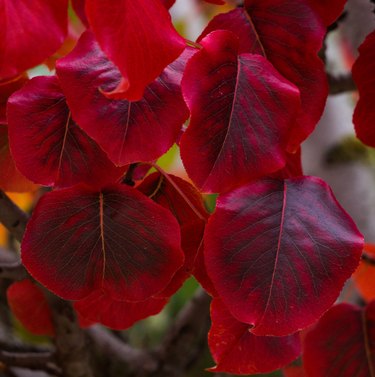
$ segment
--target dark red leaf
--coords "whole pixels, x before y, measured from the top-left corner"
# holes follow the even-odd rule
[[[77,15],[83,24],[84,25],[87,27],[89,27],[89,25],[86,14],[85,9],[86,4],[86,0],[72,0],[72,6]]]
[[[93,0],[87,3],[86,10],[89,22],[102,49],[118,67],[124,77],[118,87],[110,92],[119,98],[125,98],[132,101],[137,101],[141,99],[146,86],[155,80],[162,72],[166,66],[172,62],[181,54],[185,47],[185,40],[177,33],[172,24],[169,13],[159,0],[109,0]]]
[[[164,6],[168,9],[170,9],[174,4],[176,0],[161,0]]]
[[[303,174],[301,156],[301,148],[300,148],[294,153],[287,153],[286,165],[280,170],[276,172],[271,175],[272,178],[281,179],[285,179],[300,176],[304,175]]]
[[[181,245],[185,255],[185,261],[183,266],[179,269],[166,289],[157,296],[163,297],[169,297],[180,288],[183,283],[191,274],[197,254],[203,238],[203,234],[208,215],[204,207],[202,197],[198,191],[189,183],[178,177],[172,175],[164,176],[159,173],[153,173],[144,180],[137,188],[157,203],[170,210],[180,224],[181,230]]]
[[[124,169],[116,167],[94,141],[89,138],[77,125],[73,120],[56,76],[40,76],[32,79],[20,90],[13,94],[8,101],[9,139],[12,153],[18,169],[28,178],[34,182],[50,186],[66,187],[82,182],[97,187],[116,181],[122,176]]]
[[[53,336],[55,332],[52,322],[52,314],[46,298],[40,289],[28,279],[22,281],[16,282],[9,286],[7,293],[7,297],[8,303],[13,313],[26,329],[32,333],[39,335],[49,335]]]
[[[210,350],[217,365],[210,371],[240,374],[250,374],[271,372],[289,363],[298,357],[301,352],[301,348],[299,335],[295,334],[283,337],[261,336],[257,336],[250,333],[248,324],[242,323],[235,319],[224,305],[220,299],[216,298],[212,301],[211,308],[211,312],[212,326],[210,330],[208,339]]]
[[[137,102],[129,102],[125,100],[111,100],[105,97],[98,88],[109,90],[117,85],[120,79],[120,74],[116,67],[109,61],[100,49],[91,32],[86,32],[81,38],[73,52],[58,62],[57,67],[57,72],[74,118],[78,123],[107,153],[110,159],[118,166],[140,161],[149,161],[157,158],[167,151],[176,140],[183,123],[188,118],[188,111],[182,97],[180,86],[181,78],[185,63],[192,53],[190,49],[185,52],[182,57],[165,69],[161,76],[145,89],[144,98]]]
[[[148,300],[140,302],[134,302],[118,301],[113,299],[109,296],[100,291],[94,291],[91,295],[84,299],[74,303],[74,307],[80,316],[92,322],[100,323],[115,330],[122,330],[130,327],[136,322],[140,320],[159,313],[163,308],[167,302],[167,299],[161,299],[149,298]]]
[[[248,52],[262,55],[288,80],[297,86],[301,93],[302,107],[298,115],[292,136],[289,145],[289,151],[294,152],[302,141],[312,132],[322,114],[328,93],[328,88],[324,65],[317,55],[318,51],[321,49],[326,30],[323,23],[312,9],[308,0],[246,0],[244,7],[219,15],[213,19],[204,31],[199,40],[214,30],[223,29],[233,31],[240,39],[239,54]]]
[[[22,259],[25,266],[34,277],[49,289],[65,299],[77,300],[85,298],[95,291],[101,289],[114,300],[143,301],[164,289],[183,262],[183,254],[180,248],[180,233],[178,224],[170,212],[158,205],[138,191],[128,186],[118,184],[98,192],[82,187],[75,187],[51,192],[43,196],[38,203],[28,224],[22,244]]]
[[[298,90],[278,73],[266,59],[259,55],[247,54],[238,55],[238,38],[230,31],[215,31],[201,41],[203,48],[190,59],[186,67],[182,83],[183,92],[191,113],[190,125],[180,141],[182,159],[189,175],[198,187],[207,192],[222,192],[261,176],[271,173],[283,167],[286,161],[285,148],[288,142],[290,127],[300,106]]]
[[[56,1],[44,0],[23,1],[5,0],[0,1],[0,23],[1,27],[0,40],[0,80],[6,78],[15,76],[32,67],[41,63],[61,46],[67,33],[67,16],[68,0],[60,0]]]
[[[8,127],[4,124],[0,124],[0,188],[5,191],[14,192],[25,192],[34,190],[38,187],[28,180],[20,173],[16,167],[13,159],[11,155],[9,147],[8,134]]]
[[[321,377],[325,376],[334,377],[366,377],[375,375],[375,301],[373,301],[364,309],[345,303],[337,305],[328,311],[311,331],[307,335],[304,342],[304,365],[306,372],[309,377]]]
[[[203,0],[209,3],[219,5],[223,5],[225,4],[225,0]]]
[[[353,78],[358,88],[360,97],[357,105],[355,109],[353,120],[357,136],[362,142],[370,146],[375,147],[375,108],[374,104],[375,92],[375,78],[374,74],[375,64],[375,30],[366,39],[359,49],[360,55],[353,67]]]
[[[307,0],[311,6],[323,21],[326,26],[328,26],[335,22],[342,13],[347,0],[332,0],[328,1],[324,0]]]
[[[233,315],[241,321],[254,325],[252,332],[257,335],[271,335],[280,336],[290,334],[307,326],[317,320],[333,303],[342,289],[344,283],[354,271],[359,262],[363,246],[363,238],[352,220],[337,202],[328,186],[320,179],[313,177],[299,177],[283,181],[273,180],[264,180],[253,183],[219,197],[215,213],[211,217],[205,231],[205,262],[208,273],[217,291]]]

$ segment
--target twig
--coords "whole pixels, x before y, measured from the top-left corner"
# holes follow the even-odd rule
[[[375,258],[372,256],[364,252],[362,254],[362,259],[365,263],[370,265],[375,266]]]
[[[61,376],[61,372],[55,363],[55,359],[53,354],[49,352],[39,353],[20,353],[4,351],[0,351],[0,361],[4,364],[9,367],[17,367],[26,368],[32,370],[42,370],[57,376]]]
[[[351,75],[343,75],[335,77],[330,75],[328,75],[329,89],[329,94],[334,95],[342,93],[351,91],[355,91],[357,89],[354,81]]]
[[[211,299],[203,290],[199,289],[192,299],[183,309],[170,329],[157,353],[160,363],[158,370],[153,376],[158,377],[176,377],[185,375],[186,371],[189,367],[199,355],[202,347],[205,345],[207,332],[210,324],[209,309]]]
[[[140,349],[135,349],[114,336],[109,332],[99,326],[94,326],[86,330],[89,337],[102,354],[103,353],[124,363],[132,370],[141,370],[145,372],[151,372],[157,369],[157,361],[151,353]]]
[[[18,206],[14,204],[8,196],[0,189],[0,221],[17,240],[21,243],[28,219],[27,214],[21,210]]]
[[[15,263],[8,263],[0,264],[0,278],[4,278],[13,280],[18,281],[25,279],[29,277],[28,273],[22,264],[18,262],[13,262]]]

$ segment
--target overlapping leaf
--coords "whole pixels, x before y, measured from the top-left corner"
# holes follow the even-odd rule
[[[183,262],[184,257],[180,247],[180,233],[178,223],[169,211],[156,204],[138,191],[128,186],[117,184],[99,192],[76,186],[69,189],[54,191],[43,196],[36,207],[30,220],[22,243],[22,261],[33,277],[62,298],[74,300],[83,299],[98,290],[102,290],[114,300],[143,301],[164,289]]]
[[[86,0],[72,0],[72,6],[77,15],[83,24],[87,27],[89,27],[89,25],[86,14],[85,9],[86,4]]]
[[[119,166],[140,161],[149,161],[159,157],[169,149],[176,140],[183,123],[188,118],[188,111],[182,97],[180,86],[181,77],[185,62],[192,52],[187,50],[183,57],[168,67],[157,80],[146,88],[143,98],[137,102],[129,102],[125,100],[112,100],[105,97],[101,91],[110,90],[116,86],[120,79],[119,71],[108,59],[100,49],[91,32],[86,32],[81,38],[75,50],[57,63],[57,72],[74,118],[78,123],[107,153],[110,159]]]
[[[7,297],[8,303],[13,313],[16,317],[23,325],[24,327],[32,333],[39,335],[49,335],[53,336],[55,332],[52,322],[52,314],[46,298],[41,290],[32,281],[29,279],[13,283],[7,290]]]
[[[84,299],[74,303],[74,307],[81,317],[93,322],[102,324],[113,329],[122,330],[131,327],[135,322],[156,314],[162,310],[168,299],[160,298],[150,298],[145,301],[135,302],[117,301],[100,291],[94,291],[91,295]]]
[[[298,89],[282,77],[265,58],[259,55],[247,54],[238,55],[238,38],[230,31],[215,31],[201,41],[203,48],[190,59],[186,67],[182,83],[183,93],[191,112],[190,124],[180,142],[182,159],[190,177],[203,191],[214,192],[223,192],[250,180],[273,172],[283,167],[286,162],[286,147],[288,142],[290,129],[300,105]]]
[[[301,142],[311,133],[322,114],[328,93],[328,89],[324,66],[317,54],[321,47],[326,29],[319,17],[312,8],[308,0],[292,0],[288,1],[280,0],[246,0],[244,6],[227,13],[219,15],[212,20],[202,34],[200,39],[215,30],[222,29],[229,30],[235,33],[240,39],[239,52],[244,53],[248,52],[262,55],[269,60],[278,71],[288,80],[297,86],[301,93],[302,106],[297,118],[293,133],[288,147],[289,151],[295,151]],[[325,6],[331,9],[329,4]]]
[[[304,342],[304,367],[309,377],[323,377],[327,376],[334,377],[363,377],[374,376],[375,370],[375,302],[373,301],[364,309],[346,303],[337,305],[328,311],[313,329],[307,335]]]
[[[116,167],[94,141],[87,136],[77,125],[73,120],[56,76],[48,77],[37,77],[29,81],[23,88],[12,95],[8,102],[9,137],[11,150],[18,169],[28,178],[37,183],[52,186],[66,187],[82,182],[98,187],[118,180],[123,173],[124,169]]]
[[[185,255],[185,260],[184,264],[175,275],[166,289],[158,295],[161,297],[170,297],[182,284],[191,274],[197,254],[202,242],[204,230],[208,215],[203,205],[203,201],[201,195],[191,184],[176,176],[171,175],[163,176],[159,173],[153,173],[144,180],[138,189],[157,203],[170,210],[180,224],[181,232],[181,245]]]
[[[212,215],[205,232],[205,262],[208,273],[218,293],[232,314],[238,319],[254,326],[251,331],[258,335],[274,335],[281,336],[295,332],[314,322],[333,304],[344,284],[358,265],[363,245],[363,238],[351,219],[336,201],[331,191],[322,180],[312,177],[300,177],[284,180],[262,180],[245,186],[219,197],[216,212]]]
[[[111,91],[113,96],[119,98],[125,98],[132,101],[137,101],[141,99],[146,86],[155,80],[162,72],[166,66],[174,61],[184,51],[185,41],[176,31],[173,26],[168,12],[160,0],[115,0],[93,0],[87,3],[86,10],[89,22],[102,49],[119,69],[123,77],[119,85]]]
[[[0,23],[1,27],[0,38],[0,80],[6,78],[15,76],[30,68],[43,62],[46,58],[57,50],[63,42],[67,32],[67,16],[68,0],[60,0],[56,1],[44,0],[23,1],[5,0],[0,1]]]
[[[337,19],[342,13],[347,0],[331,0],[328,2],[325,0],[308,0],[308,2],[315,11],[322,19],[326,26],[330,25],[337,20]]]
[[[298,357],[301,352],[301,348],[299,335],[295,334],[283,337],[261,336],[252,335],[249,329],[249,325],[238,321],[231,314],[219,298],[215,298],[212,302],[211,307],[211,312],[212,326],[210,330],[208,339],[210,350],[214,359],[217,364],[211,371],[239,374],[250,374],[271,372],[289,363]]]
[[[366,39],[359,49],[360,54],[353,67],[353,78],[358,88],[360,97],[354,113],[353,120],[357,136],[362,142],[370,146],[375,147],[375,108],[374,104],[375,90],[375,77],[373,73],[375,69],[375,30]]]

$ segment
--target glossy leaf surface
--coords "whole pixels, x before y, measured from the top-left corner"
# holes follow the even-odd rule
[[[67,32],[67,16],[68,0],[59,0],[55,1],[45,0],[22,1],[6,0],[0,1],[0,23],[1,27],[0,36],[0,80],[17,75],[28,69],[41,63],[59,48],[63,42]]]
[[[137,302],[118,301],[113,299],[100,291],[96,291],[86,298],[74,303],[74,307],[80,316],[88,320],[96,323],[100,323],[112,329],[121,330],[131,327],[135,322],[156,314],[162,310],[168,299],[160,299],[150,298],[145,301]]]
[[[244,6],[227,13],[216,16],[209,24],[202,34],[199,40],[214,30],[223,29],[233,31],[240,39],[239,53],[251,53],[263,55],[277,70],[283,76],[299,88],[301,95],[302,106],[297,118],[289,145],[289,151],[294,151],[298,149],[300,143],[311,133],[321,116],[323,111],[328,93],[328,87],[323,62],[316,56],[322,45],[326,29],[316,13],[312,9],[307,0],[292,0],[288,1],[280,0],[246,0]]]
[[[111,160],[118,166],[140,161],[150,161],[157,158],[167,151],[176,140],[182,126],[188,115],[188,111],[182,97],[180,86],[180,82],[186,59],[190,56],[191,51],[187,50],[183,57],[168,67],[157,80],[146,88],[143,98],[137,102],[131,102],[124,100],[112,100],[105,97],[100,90],[110,90],[120,82],[120,74],[118,70],[108,59],[100,49],[91,32],[86,32],[81,38],[73,52],[58,62],[57,67],[57,73],[75,120],[106,152]]]
[[[52,322],[52,314],[46,298],[40,288],[37,287],[30,279],[12,283],[7,290],[7,297],[8,303],[14,315],[22,324],[27,330],[34,334],[41,335],[49,335],[53,336],[55,332]]]
[[[249,181],[282,168],[286,163],[285,149],[288,142],[290,128],[300,105],[298,90],[278,73],[267,60],[259,55],[247,54],[238,55],[238,39],[233,33],[226,31],[215,31],[201,41],[203,48],[192,57],[187,64],[182,83],[183,93],[191,112],[191,119],[189,127],[182,137],[180,144],[183,162],[189,175],[198,187],[207,192],[222,192]]]
[[[119,0],[115,1],[109,0],[93,0],[87,3],[86,10],[89,22],[102,49],[112,61],[116,64],[123,76],[122,81],[112,93],[119,98],[125,98],[132,101],[137,101],[142,98],[145,87],[156,79],[162,72],[167,65],[171,63],[181,54],[185,47],[185,41],[176,31],[173,26],[168,12],[160,0]]]
[[[346,303],[337,305],[328,311],[311,331],[307,335],[304,342],[304,366],[308,377],[323,377],[327,376],[334,377],[365,377],[374,376],[375,370],[375,302],[373,301],[364,309]]]
[[[61,297],[73,300],[83,299],[96,290],[102,290],[115,300],[142,301],[164,289],[183,262],[183,255],[180,249],[180,233],[178,223],[170,213],[133,188],[123,185],[115,185],[100,192],[96,192],[82,187],[76,187],[51,192],[43,196],[38,203],[28,224],[22,246],[22,259],[24,264],[34,278]]]
[[[13,94],[8,102],[9,139],[12,153],[18,169],[28,178],[34,182],[50,186],[66,187],[82,182],[97,187],[116,181],[122,176],[124,170],[115,166],[97,144],[84,133],[73,120],[56,76],[41,76],[32,79],[20,90]]]
[[[209,370],[213,371],[238,374],[250,374],[271,372],[289,363],[298,357],[301,352],[301,347],[299,335],[295,334],[283,337],[261,336],[256,336],[249,331],[249,325],[238,321],[231,314],[219,298],[215,298],[212,302],[211,307],[211,313],[212,325],[209,334],[208,340],[211,353],[217,365]]]
[[[359,49],[360,54],[353,67],[353,78],[358,88],[360,98],[355,109],[353,120],[357,136],[364,144],[375,147],[375,109],[374,105],[375,87],[375,78],[373,73],[375,69],[375,30],[366,39]]]
[[[236,318],[253,326],[252,333],[259,335],[275,335],[280,336],[296,332],[317,320],[334,302],[346,281],[358,265],[363,245],[363,238],[350,218],[337,202],[328,186],[316,177],[299,177],[283,181],[273,180],[263,180],[244,186],[218,198],[217,210],[211,217],[205,231],[205,262],[208,273],[216,289],[228,308]]]

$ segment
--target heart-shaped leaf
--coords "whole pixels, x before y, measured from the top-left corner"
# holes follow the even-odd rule
[[[2,30],[0,34],[0,80],[17,75],[28,69],[41,63],[61,46],[67,33],[67,18],[68,0],[60,0],[56,1],[44,0],[23,1],[5,0],[0,1],[0,23]]]
[[[304,365],[308,377],[351,377],[355,376],[362,377],[370,377],[375,376],[375,301],[372,301],[365,309],[349,304],[344,303],[336,306],[329,310],[320,320],[317,324],[306,336],[304,343],[304,351],[303,355]]]
[[[167,299],[161,298],[150,298],[144,301],[138,302],[134,302],[118,301],[105,294],[101,291],[96,291],[84,299],[74,303],[74,307],[80,316],[92,322],[99,323],[112,329],[121,330],[131,327],[136,322],[152,315],[158,314],[163,308],[167,302]]]
[[[251,53],[263,55],[278,71],[283,76],[299,88],[301,95],[302,106],[297,118],[288,148],[290,152],[298,149],[299,145],[314,129],[323,112],[328,92],[328,88],[324,65],[317,55],[318,51],[321,49],[326,30],[321,19],[311,7],[308,0],[246,0],[244,6],[227,13],[219,15],[212,20],[202,34],[198,41],[208,34],[215,30],[223,29],[233,31],[239,38],[239,53]]]
[[[211,217],[205,231],[205,260],[207,271],[223,301],[234,316],[241,321],[253,325],[252,332],[258,335],[273,335],[280,336],[293,333],[316,321],[334,302],[346,281],[358,265],[363,245],[363,238],[352,220],[337,202],[328,186],[316,177],[299,177],[285,180],[263,180],[245,186],[219,197],[215,213]]]
[[[66,187],[82,182],[97,187],[117,181],[124,174],[124,169],[115,166],[97,144],[84,133],[73,120],[56,76],[40,76],[32,79],[20,90],[15,93],[9,98],[8,106],[9,137],[11,150],[18,169],[28,178],[34,182],[50,186]]]
[[[282,77],[265,58],[259,55],[247,54],[238,55],[238,38],[230,31],[215,31],[201,41],[203,48],[190,59],[186,67],[182,83],[183,93],[191,112],[191,119],[189,127],[182,137],[180,144],[183,162],[189,175],[199,188],[208,192],[223,192],[249,181],[282,168],[286,162],[286,154],[285,149],[288,142],[290,129],[300,105],[298,89]]]
[[[231,314],[219,298],[215,298],[211,304],[211,315],[212,325],[209,333],[208,340],[211,353],[217,365],[209,370],[211,371],[238,374],[244,374],[267,373],[286,365],[298,357],[301,352],[299,333],[283,337],[261,336],[256,336],[249,331],[249,325],[238,321]]]
[[[180,236],[179,225],[170,212],[155,203],[138,191],[128,186],[118,184],[98,192],[82,187],[75,187],[51,192],[43,196],[38,203],[28,224],[21,248],[21,255],[24,264],[34,278],[61,297],[73,300],[83,299],[95,291],[102,290],[115,300],[142,301],[164,289],[183,262],[183,254],[180,248]]]
[[[359,49],[360,54],[353,67],[353,78],[358,88],[360,97],[354,112],[353,120],[357,136],[362,142],[370,146],[375,147],[375,109],[374,105],[375,87],[374,64],[375,66],[375,30],[366,39]]]
[[[109,90],[117,85],[120,80],[120,74],[118,70],[108,59],[100,49],[92,33],[88,31],[82,36],[73,52],[58,62],[57,71],[63,89],[75,120],[107,153],[110,159],[117,165],[123,165],[141,161],[150,161],[156,159],[168,150],[176,140],[182,126],[189,114],[181,94],[180,83],[185,62],[191,54],[191,50],[187,50],[183,57],[176,62],[167,67],[158,79],[146,88],[143,98],[137,102],[131,102],[124,100],[110,100],[103,95],[102,90]]]
[[[160,0],[92,0],[87,3],[86,10],[90,25],[100,45],[109,58],[115,63],[124,77],[120,84],[112,93],[119,98],[125,98],[132,101],[137,101],[142,98],[145,87],[156,79],[162,72],[166,66],[172,62],[181,54],[185,47],[185,40],[177,33],[172,24],[170,16],[167,10]]]

